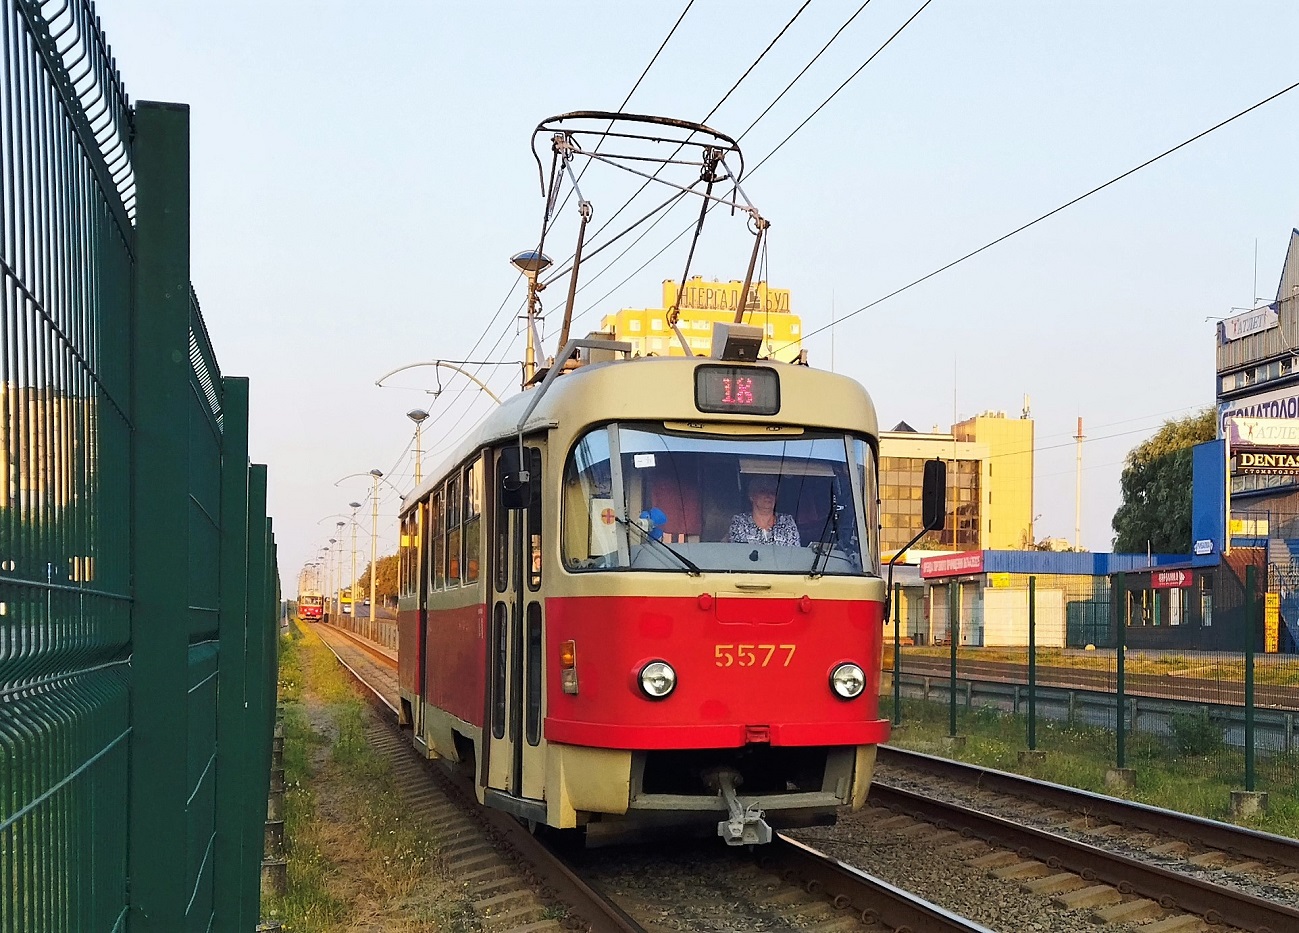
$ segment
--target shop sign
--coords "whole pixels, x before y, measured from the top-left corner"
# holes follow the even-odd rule
[[[1252,519],[1232,518],[1230,522],[1230,533],[1232,537],[1253,537],[1260,538],[1269,536],[1269,520],[1265,518],[1259,519]]]
[[[1193,584],[1193,571],[1188,569],[1180,569],[1178,570],[1154,571],[1151,575],[1151,589],[1190,588]]]
[[[1003,572],[988,573],[988,583],[990,587],[999,589],[1011,587],[1011,574]]]
[[[1228,318],[1222,321],[1222,334],[1224,343],[1239,339],[1278,326],[1279,320],[1278,314],[1272,307],[1266,307],[1256,308]]]
[[[1240,474],[1286,475],[1299,474],[1299,450],[1271,449],[1242,449],[1234,454],[1234,472]]]
[[[921,577],[926,579],[936,577],[955,576],[969,574],[979,574],[983,572],[983,551],[973,551],[956,554],[921,559]]]
[[[1205,556],[1213,553],[1213,541],[1210,539],[1199,539],[1194,542],[1193,549],[1193,553],[1197,556]]]
[[[1264,651],[1268,653],[1277,653],[1279,649],[1280,594],[1270,592],[1265,594],[1264,645]]]
[[[1229,443],[1233,450],[1241,446],[1278,447],[1299,447],[1299,420],[1287,418],[1266,418],[1232,417],[1228,426]]]
[[[1220,436],[1227,437],[1230,430],[1230,422],[1239,419],[1267,419],[1274,420],[1299,418],[1299,393],[1293,385],[1281,388],[1268,390],[1244,398],[1219,402]]]

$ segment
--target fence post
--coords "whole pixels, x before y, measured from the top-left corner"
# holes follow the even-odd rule
[[[241,820],[250,773],[252,731],[247,716],[247,639],[250,627],[248,608],[248,506],[249,490],[248,447],[249,381],[245,378],[223,378],[221,492],[220,592],[216,791],[216,837],[214,857],[214,932],[245,933],[256,925],[258,917],[243,900],[245,876],[261,871],[256,852],[248,852]]]
[[[1116,628],[1116,769],[1126,769],[1125,676],[1125,647],[1128,606],[1125,573],[1119,572],[1116,578],[1117,599]]]
[[[1035,576],[1030,576],[1028,582],[1028,747],[1030,751],[1036,750],[1036,722],[1035,711],[1036,667],[1035,663],[1036,647],[1035,588],[1036,580]]]
[[[957,648],[959,640],[959,586],[954,579],[949,585],[949,631],[950,653],[949,716],[949,735],[954,739],[957,735],[957,703],[956,694],[957,672]]]
[[[893,725],[901,724],[900,707],[900,682],[901,666],[900,633],[900,602],[901,584],[895,584],[893,594],[893,626],[894,632],[893,683]]]
[[[1257,568],[1251,563],[1246,569],[1244,644],[1244,718],[1245,788],[1248,792],[1255,792],[1255,744],[1254,740],[1255,724],[1255,659],[1254,652],[1257,603]]]
[[[187,801],[189,598],[189,324],[190,320],[188,108],[182,105],[141,102],[136,105],[133,154],[137,191],[136,257],[132,333],[132,552],[133,584],[131,682],[131,777],[128,831],[130,910],[128,925],[132,933],[170,933],[187,928],[188,870],[195,855],[187,849]]]
[[[267,471],[265,465],[253,464],[249,468],[247,576],[248,580],[247,606],[248,618],[246,696],[247,708],[245,714],[248,732],[244,740],[250,750],[241,815],[243,850],[257,867],[256,871],[246,871],[240,879],[243,889],[241,904],[243,917],[260,918],[260,895],[261,865],[269,784],[269,760],[262,761],[262,733],[268,717],[267,705],[273,716],[274,696],[267,696],[269,688],[274,688],[274,673],[269,683],[266,671],[270,655],[265,632],[267,625],[265,618],[269,584],[269,561],[266,511],[267,493]]]

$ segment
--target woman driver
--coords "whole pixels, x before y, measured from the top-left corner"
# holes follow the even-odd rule
[[[776,476],[769,474],[755,474],[747,482],[747,493],[752,507],[750,512],[736,514],[733,518],[725,540],[736,543],[755,544],[773,544],[792,547],[801,547],[798,527],[792,515],[775,512],[778,481]]]

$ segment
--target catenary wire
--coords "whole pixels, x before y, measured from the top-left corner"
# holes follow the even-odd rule
[[[800,131],[836,96],[853,80],[891,43],[904,31],[929,4],[932,0],[927,1],[919,8],[873,52],[859,67],[806,118],[773,149],[756,164],[753,168],[749,170],[746,176],[750,178],[782,147],[787,143]],[[675,244],[695,226],[694,222],[684,228],[661,248],[614,287],[588,306],[573,319],[576,320],[588,313],[600,304]],[[639,242],[641,238],[639,238],[625,250],[616,257],[589,281],[593,280],[617,262]],[[780,97],[785,94],[794,82],[792,82],[782,91]],[[831,43],[842,32],[843,26],[832,38]],[[818,58],[828,47],[829,43],[817,54]],[[848,22],[850,22],[862,11],[859,9]],[[777,349],[781,351],[792,344],[787,344]],[[749,127],[750,130],[759,121],[755,120]],[[765,116],[766,110],[760,117]],[[796,76],[795,81],[799,80]]]
[[[696,0],[689,0],[661,43],[624,98],[619,107],[619,113],[625,108],[636,91],[640,86],[674,35]],[[470,359],[492,329],[500,315],[508,303],[523,276],[519,274],[514,280],[508,293],[498,309],[466,355]],[[475,377],[481,372],[481,367],[474,372]]]
[[[1149,159],[1133,167],[954,260],[835,320],[837,325],[925,282],[986,251],[1150,166],[1292,91],[1299,87],[1299,82],[1295,82]],[[803,340],[829,329],[830,325],[824,325],[801,336]]]
[[[749,64],[741,75],[699,122],[704,123],[716,113],[764,59],[810,5],[810,0],[804,2],[757,57]],[[651,178],[644,181],[641,185],[592,235],[593,242],[616,220],[657,177],[662,167]],[[564,275],[572,267],[566,265],[565,269],[553,274],[546,280],[546,284],[550,284]],[[675,157],[684,147],[682,142],[667,159]],[[565,263],[570,263],[574,257],[570,257]]]

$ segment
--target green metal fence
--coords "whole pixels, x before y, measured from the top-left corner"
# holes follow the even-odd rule
[[[1292,815],[1299,806],[1299,655],[1282,651],[1276,599],[1267,619],[1268,565],[1262,548],[1237,548],[1216,567],[1175,571],[1186,576],[1154,583],[1150,569],[1091,579],[1044,576],[1019,578],[994,601],[987,593],[956,608],[953,586],[935,585],[929,603],[936,636],[947,644],[892,646],[884,653],[889,673],[887,706],[896,724],[916,724],[920,742],[946,738],[945,747],[964,747],[1005,767],[1044,767],[1038,755],[1021,758],[1021,752],[1046,753],[1054,780],[1104,780],[1139,796],[1175,787],[1178,805],[1216,816],[1230,816],[1234,792],[1268,792],[1279,830],[1294,832]],[[960,636],[971,629],[994,629],[1004,641]],[[1089,627],[1085,646],[1077,647],[1080,619]],[[956,618],[957,648],[951,645],[948,618]]]
[[[180,105],[129,103],[91,3],[0,0],[0,609],[0,931],[252,931],[258,916],[258,888],[273,714],[277,583],[264,468],[247,462],[248,384],[221,374],[189,278],[188,111]]]

